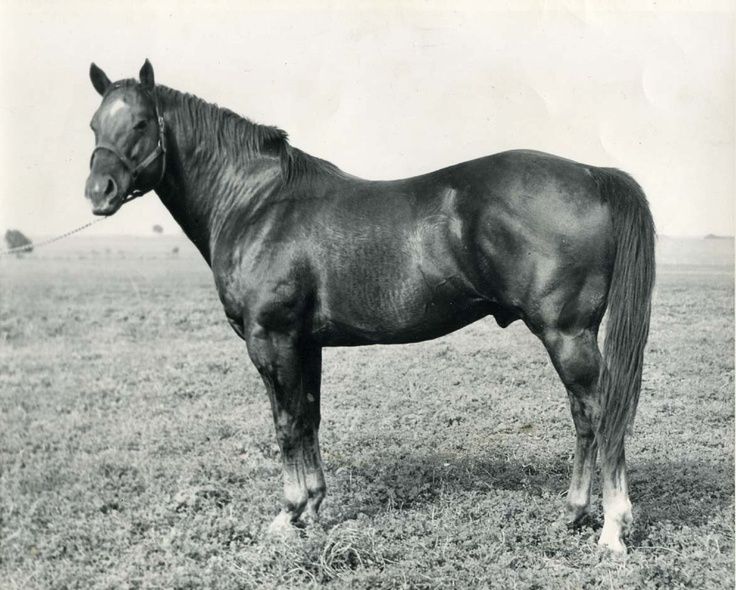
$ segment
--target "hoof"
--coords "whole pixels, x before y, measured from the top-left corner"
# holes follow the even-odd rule
[[[604,523],[598,543],[599,546],[619,555],[625,555],[627,551],[626,546],[621,539],[630,531],[632,523],[632,516],[629,503],[628,510],[611,516],[607,515],[604,516]]]
[[[282,511],[276,517],[269,526],[267,530],[268,535],[274,538],[287,539],[296,539],[298,536],[298,531],[294,525],[290,514],[286,512]]]
[[[299,524],[304,527],[311,528],[320,527],[319,517],[317,513],[309,510],[305,510],[299,517]]]
[[[628,552],[626,546],[622,541],[617,531],[606,532],[605,526],[598,541],[598,546],[612,552],[613,554],[620,555],[624,555]]]

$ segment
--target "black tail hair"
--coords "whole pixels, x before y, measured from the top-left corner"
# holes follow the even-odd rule
[[[649,332],[652,292],[655,280],[655,227],[645,194],[639,185],[631,176],[617,169],[599,168],[591,170],[602,197],[609,207],[611,212],[616,250],[608,296],[608,319],[603,356],[604,360],[599,377],[599,389],[601,397],[601,415],[597,433],[601,454],[614,461],[623,456],[625,434],[635,418],[641,386],[644,351]]]

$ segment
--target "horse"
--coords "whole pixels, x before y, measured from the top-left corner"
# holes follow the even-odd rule
[[[316,522],[326,490],[319,445],[322,347],[411,343],[439,337],[490,315],[503,328],[520,319],[543,344],[568,394],[576,435],[574,462],[563,517],[574,527],[590,513],[593,472],[599,458],[604,520],[598,544],[614,552],[625,552],[624,536],[633,521],[625,465],[625,436],[637,409],[655,278],[654,225],[645,194],[633,178],[619,169],[595,167],[537,151],[515,150],[467,161],[412,178],[389,181],[363,180],[292,146],[283,130],[259,124],[196,97],[155,83],[153,66],[147,59],[136,78],[113,82],[93,63],[89,76],[102,101],[90,123],[96,137],[84,193],[95,215],[108,216],[130,201],[153,190],[210,266],[227,321],[246,345],[248,354],[261,376],[270,401],[283,470],[283,505],[268,531],[286,535]],[[607,311],[604,352],[598,346],[598,330]]]

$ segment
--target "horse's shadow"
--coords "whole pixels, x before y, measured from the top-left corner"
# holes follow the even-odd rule
[[[353,470],[350,476],[340,475],[339,467],[332,475],[332,491],[339,490],[341,505],[338,514],[332,514],[326,524],[363,514],[373,516],[392,509],[416,509],[469,493],[498,490],[523,493],[563,505],[572,466],[571,458],[566,455],[526,462],[498,455],[468,457],[450,465],[440,455],[414,454],[397,460],[363,464]],[[630,491],[638,533],[650,523],[670,522],[677,526],[699,526],[710,522],[716,514],[732,507],[734,492],[734,465],[724,456],[724,461],[695,461],[686,459],[667,461],[645,460],[629,462]],[[600,527],[600,494],[597,473],[593,499],[599,515],[588,522]]]
[[[677,526],[698,527],[712,522],[714,518],[726,518],[730,521],[734,516],[726,516],[726,512],[733,509],[734,495],[734,466],[731,458],[725,450],[723,460],[705,460],[697,461],[688,459],[633,462],[630,477],[631,498],[634,505],[634,515],[637,522],[632,539],[635,545],[650,524],[669,522]]]

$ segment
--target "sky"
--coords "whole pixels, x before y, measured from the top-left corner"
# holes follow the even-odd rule
[[[92,60],[113,80],[136,76],[145,58],[151,59],[158,82],[225,106],[257,122],[276,125],[289,132],[292,144],[353,174],[372,179],[402,178],[512,148],[538,149],[595,165],[618,167],[634,175],[647,192],[660,235],[734,234],[735,155],[734,150],[734,3],[709,1],[507,2],[367,1],[245,2],[148,2],[34,1],[0,0],[0,231],[17,227],[32,237],[59,234],[92,220],[83,192],[94,140],[88,124],[100,101],[87,76]],[[153,192],[85,231],[91,234],[149,234],[156,223],[169,234],[180,230]]]

